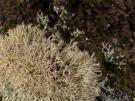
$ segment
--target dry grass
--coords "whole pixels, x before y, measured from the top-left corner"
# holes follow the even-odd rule
[[[2,101],[95,101],[95,97],[98,95],[99,89],[97,85],[97,76],[94,72],[100,72],[99,68],[99,64],[97,64],[94,55],[89,56],[87,52],[82,52],[76,47],[76,43],[72,43],[63,47],[64,44],[62,40],[57,43],[54,43],[53,37],[45,38],[44,32],[37,28],[30,25],[26,26],[22,24],[13,29],[8,31],[9,35],[5,38],[1,37],[0,42],[0,88],[2,97]]]

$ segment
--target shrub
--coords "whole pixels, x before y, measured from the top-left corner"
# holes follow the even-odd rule
[[[94,54],[90,55],[86,52],[82,52],[77,48],[76,43],[72,42],[68,45],[64,45],[64,42],[60,40],[56,43],[53,35],[48,38],[45,37],[45,32],[36,27],[29,25],[26,26],[22,24],[13,29],[8,31],[9,36],[0,39],[0,89],[2,96],[2,101],[94,101],[99,92],[99,88],[97,85],[97,76],[94,72],[100,72],[99,65],[96,61]]]

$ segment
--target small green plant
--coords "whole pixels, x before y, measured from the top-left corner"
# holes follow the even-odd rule
[[[58,20],[56,24],[55,23],[53,27],[49,27],[48,23],[49,21],[49,20],[48,16],[45,16],[42,11],[38,12],[37,15],[37,22],[39,27],[45,31],[49,31],[50,33],[54,33],[53,34],[55,38],[55,39],[59,40],[61,37],[61,33],[60,35],[61,31],[61,28],[64,34],[64,31],[68,30],[71,28],[67,26],[67,22],[68,18],[67,16],[68,14],[66,9],[62,6],[56,7],[58,6],[54,6],[54,8],[53,8],[56,14],[57,14]],[[51,14],[52,17],[55,17],[56,15]]]
[[[71,33],[71,35],[75,38],[79,37],[80,36],[85,34],[85,32],[80,30],[77,28],[76,30]]]
[[[46,30],[48,27],[48,20],[49,22],[48,16],[44,16],[43,12],[38,12],[37,15],[37,23],[38,23],[40,27],[44,27],[41,29]]]
[[[126,65],[126,63],[125,59],[119,56],[115,56],[114,53],[115,51],[113,47],[108,43],[103,42],[102,45],[102,51],[104,55],[105,59],[106,62],[110,62],[117,66],[120,70],[122,66]]]
[[[58,16],[59,18],[59,19],[56,25],[57,27],[61,27],[64,31],[67,30],[71,29],[70,28],[70,27],[67,26],[67,21],[69,18],[68,17],[68,13],[66,9],[62,6],[57,6],[59,7],[55,6],[54,5],[54,10]]]
[[[102,45],[102,51],[104,55],[106,61],[109,62],[113,62],[114,58],[113,53],[114,55],[114,50],[110,44],[103,42]]]

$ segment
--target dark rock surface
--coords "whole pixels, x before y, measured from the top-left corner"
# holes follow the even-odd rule
[[[121,94],[115,94],[111,92],[107,91],[103,89],[102,90],[100,94],[97,98],[96,101],[130,101],[129,97],[127,95]]]

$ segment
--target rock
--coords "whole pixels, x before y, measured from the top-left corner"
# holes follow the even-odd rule
[[[127,95],[121,94],[117,94],[117,95],[110,91],[108,91],[104,89],[102,89],[100,94],[97,98],[96,101],[130,101],[129,97]]]

